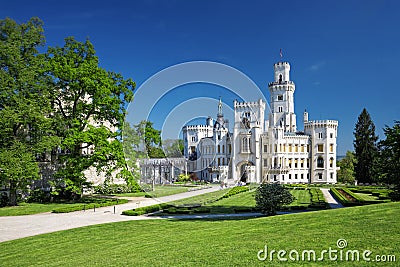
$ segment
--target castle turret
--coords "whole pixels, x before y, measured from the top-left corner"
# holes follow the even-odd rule
[[[279,62],[274,64],[274,82],[269,83],[268,87],[270,92],[271,99],[270,103],[271,109],[269,126],[279,127],[282,125],[285,132],[296,132],[296,116],[294,112],[294,97],[295,85],[293,81],[290,81],[290,64],[287,62]]]

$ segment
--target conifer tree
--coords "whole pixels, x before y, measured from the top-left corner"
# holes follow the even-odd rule
[[[370,116],[365,107],[358,118],[355,128],[354,134],[355,138],[353,144],[354,142],[354,147],[356,160],[355,167],[355,176],[356,180],[360,183],[370,183],[374,181],[375,169],[378,152],[377,143],[378,138],[375,134],[375,126]]]

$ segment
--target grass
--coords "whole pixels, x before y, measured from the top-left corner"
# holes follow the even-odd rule
[[[269,217],[237,220],[160,220],[130,221],[92,226],[68,230],[0,243],[1,266],[275,266],[280,263],[274,253],[274,262],[257,260],[257,253],[267,245],[268,251],[275,250],[315,250],[318,257],[323,249],[338,249],[336,243],[338,239],[345,239],[347,243],[345,250],[372,251],[371,258],[378,254],[383,255],[395,255],[399,262],[400,238],[400,203],[382,204]],[[398,262],[392,263],[388,262],[377,264],[373,262],[329,261],[326,253],[324,262],[309,262],[305,261],[293,262],[289,260],[285,265],[297,266],[398,266]]]
[[[14,216],[29,215],[47,212],[51,212],[54,210],[64,210],[74,209],[76,210],[78,206],[82,206],[84,204],[88,206],[93,208],[93,204],[110,205],[115,205],[116,203],[104,198],[92,197],[84,197],[81,201],[73,203],[48,203],[44,204],[36,203],[27,203],[23,202],[18,204],[18,206],[4,207],[0,208],[0,216]],[[119,204],[122,204],[128,202],[125,200],[119,200]]]
[[[290,191],[291,193],[295,198],[295,200],[290,204],[287,206],[304,206],[306,209],[311,203],[311,198],[310,194],[308,190],[301,190],[295,189]]]
[[[189,189],[193,189],[197,187],[189,186],[173,186],[163,185],[165,186],[156,185],[155,187],[155,191],[151,191],[151,188],[146,188],[147,190],[146,189],[147,192],[125,193],[120,194],[116,194],[116,196],[129,197],[139,197],[149,195],[149,197],[159,197],[171,195],[181,193],[188,192]]]
[[[353,193],[358,196],[363,200],[365,201],[378,200],[378,197],[374,196],[370,194],[364,193]]]

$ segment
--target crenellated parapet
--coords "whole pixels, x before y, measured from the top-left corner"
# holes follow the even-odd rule
[[[336,120],[312,120],[314,121],[310,121],[304,122],[304,125],[305,129],[314,127],[315,128],[327,128],[325,127],[332,128],[336,128],[338,125],[338,121]]]

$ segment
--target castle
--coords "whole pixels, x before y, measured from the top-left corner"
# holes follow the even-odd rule
[[[223,116],[221,98],[218,105],[218,113],[215,121],[210,116],[204,125],[188,125],[183,127],[184,155],[188,162],[188,170],[196,174],[199,179],[214,182],[222,182],[227,184],[246,183],[280,183],[284,184],[299,183],[325,183],[332,184],[336,183],[336,145],[338,121],[334,120],[319,120],[309,121],[307,111],[303,113],[304,131],[297,131],[296,116],[294,112],[294,100],[295,84],[290,79],[290,64],[286,62],[279,62],[274,64],[274,81],[268,84],[270,95],[270,112],[266,120],[265,115],[266,102],[261,99],[254,102],[242,102],[234,101],[234,117],[233,134],[229,130],[229,123]]]

